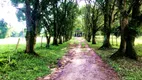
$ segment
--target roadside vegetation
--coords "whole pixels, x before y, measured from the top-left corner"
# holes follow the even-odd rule
[[[7,45],[0,45],[0,80],[34,80],[38,77],[40,76],[44,76],[51,73],[51,69],[57,67],[57,65],[58,59],[59,59],[66,53],[68,44],[72,41],[69,41],[62,44],[63,45],[55,46],[51,45],[49,49],[48,49],[44,47],[41,48],[41,44],[39,43],[36,44],[35,50],[39,55],[40,56],[36,56],[27,54],[24,53],[25,45],[19,45],[17,53],[15,50],[15,46],[17,45],[11,45],[13,44]],[[44,43],[43,46],[46,46],[46,43]]]
[[[119,44],[118,46],[114,45],[117,44],[115,42],[112,44],[114,44],[111,49],[101,50],[98,48],[102,45],[103,39],[99,38],[102,36],[98,36],[96,40],[97,44],[95,44],[95,45],[90,42],[89,43],[90,47],[92,47],[98,55],[102,58],[104,62],[108,63],[118,74],[121,79],[124,80],[140,80],[142,79],[141,75],[142,77],[142,67],[141,69],[142,63],[142,41],[140,44],[140,40],[142,40],[142,37],[140,37],[136,38],[135,47],[138,57],[138,61],[134,60],[124,57],[120,58],[121,59],[114,60],[110,59],[110,57],[113,53],[117,51],[119,47]],[[113,40],[115,41],[116,39]]]
[[[11,28],[15,26],[13,26],[4,18],[0,18],[0,39],[4,39],[0,43],[4,43],[0,47],[0,80],[32,80],[39,76],[43,76],[50,73],[52,68],[56,67],[58,59],[64,55],[67,50],[67,46],[72,38],[73,36],[80,37],[84,37],[91,47],[95,49],[96,53],[100,55],[104,61],[105,61],[115,69],[123,80],[141,80],[142,72],[142,67],[141,69],[142,63],[142,37],[137,38],[142,35],[142,0],[110,0],[112,1],[107,0],[2,0],[0,4],[0,9],[8,6],[3,5],[5,4],[11,5],[11,7],[15,8],[17,19],[20,22],[25,22],[25,27],[21,32],[17,32]],[[6,44],[11,41],[5,39],[12,37],[25,37],[25,44],[19,43],[18,49],[16,51],[16,44]],[[44,38],[46,43],[44,43],[42,49],[40,43],[36,43],[38,37],[42,37],[40,38],[41,44]],[[83,1],[84,5],[80,7],[79,4]],[[6,12],[9,14],[14,10],[9,10]],[[76,44],[79,42],[75,41],[70,43]],[[81,44],[82,48],[86,44]],[[1,10],[2,13],[6,11]]]

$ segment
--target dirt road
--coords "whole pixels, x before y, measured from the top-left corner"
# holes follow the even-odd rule
[[[82,38],[76,38],[76,41],[78,41],[78,43],[72,44],[70,46],[69,45],[70,49],[66,55],[60,60],[58,64],[60,67],[56,69],[55,69],[53,73],[42,78],[38,78],[38,80],[119,80],[117,73],[110,67],[105,63],[102,60],[94,51],[93,49],[89,48],[88,44],[86,44],[85,40]]]

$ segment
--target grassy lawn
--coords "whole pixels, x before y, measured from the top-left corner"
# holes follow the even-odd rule
[[[109,58],[113,53],[117,51],[117,49],[119,46],[114,45],[116,44],[115,41],[113,47],[117,48],[116,49],[104,50],[98,50],[98,49],[102,44],[102,40],[101,38],[97,38],[97,44],[93,45],[90,43],[89,42],[90,47],[94,48],[95,52],[102,57],[103,61],[104,61],[110,65],[110,66],[114,68],[114,69],[118,74],[120,76],[121,80],[142,80],[142,67],[141,69],[142,65],[142,40],[141,42],[142,38],[142,37],[138,37],[140,38],[137,38],[135,44],[135,48],[139,57],[139,61],[136,61],[126,58],[119,59],[114,61]],[[119,45],[119,42],[118,43]]]
[[[64,44],[57,46],[50,45],[50,49],[42,48],[40,47],[40,43],[37,43],[35,49],[35,51],[41,56],[39,57],[35,57],[37,56],[30,55],[23,53],[25,48],[25,45],[21,44],[19,45],[17,53],[15,50],[15,46],[17,45],[11,45],[13,44],[7,45],[0,45],[0,80],[36,80],[34,79],[40,76],[44,76],[48,74],[50,74],[52,68],[56,67],[57,65],[57,59],[61,58],[66,52],[67,51],[67,47],[68,45],[71,41],[67,42],[64,43]],[[42,45],[45,46],[45,43]]]

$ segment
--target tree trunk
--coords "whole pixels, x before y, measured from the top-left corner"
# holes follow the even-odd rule
[[[34,50],[34,48],[36,41],[36,35],[35,30],[36,26],[32,25],[32,20],[31,11],[30,4],[29,0],[27,0],[25,1],[26,7],[26,14],[25,12],[26,18],[26,25],[27,29],[26,36],[26,48],[25,53],[34,54],[36,54]],[[35,24],[35,23],[34,22],[34,24]]]
[[[100,48],[100,49],[104,49],[109,48],[111,47],[110,40],[110,33],[108,33],[108,34],[104,36],[104,40],[103,44]]]
[[[126,48],[126,47],[125,32],[124,34],[125,30],[125,29],[128,25],[128,15],[126,9],[126,4],[125,0],[121,1],[119,3],[119,8],[121,11],[120,12],[121,16],[120,20],[121,32],[121,41],[120,46],[118,50],[119,51],[116,51],[113,55],[112,54],[110,58],[114,59],[118,59],[117,58],[125,56]]]
[[[36,41],[36,35],[33,34],[33,32],[28,32],[27,30],[26,37],[26,48],[25,53],[35,54],[34,48]]]
[[[119,57],[119,56],[117,55],[122,54],[122,56],[129,57],[129,58],[137,60],[138,58],[136,52],[134,48],[134,42],[136,34],[136,31],[135,30],[138,25],[139,27],[138,23],[139,25],[139,21],[137,17],[139,16],[140,12],[140,5],[141,5],[139,0],[136,0],[133,5],[132,13],[132,17],[130,22],[128,25],[128,19],[125,19],[125,21],[123,20],[122,26],[126,25],[125,26],[125,32],[123,32],[124,34],[124,38],[126,42],[126,46],[124,48],[123,54],[120,52],[116,54],[116,53],[111,56],[112,58]],[[126,14],[121,17],[125,18],[127,16],[128,17],[128,13],[124,13]],[[117,53],[119,51],[118,49]],[[124,14],[123,12],[122,14]],[[115,55],[117,56],[114,56]]]
[[[134,47],[133,42],[134,44],[134,38],[136,37],[129,35],[129,32],[128,34],[125,34],[129,36],[126,37],[126,49],[125,56],[130,58],[133,59],[137,60],[138,58],[135,50]],[[128,32],[130,31],[128,30],[127,30]]]
[[[110,58],[112,59],[116,59],[116,58],[124,56],[126,48],[126,41],[124,37],[125,37],[124,34],[124,29],[121,29],[121,41],[120,46],[118,50],[119,51],[116,51],[113,55],[112,54]]]
[[[54,34],[53,41],[53,45],[58,45],[57,34],[56,29],[56,25],[54,25]]]
[[[140,0],[135,0],[134,5],[132,11],[132,19],[129,24],[129,25],[126,29],[125,34],[126,32],[126,49],[125,56],[130,58],[133,59],[137,60],[138,58],[137,54],[134,48],[134,43],[137,32],[136,29],[140,26],[138,16],[139,18],[140,12],[141,4]]]
[[[126,12],[126,11],[122,12],[121,13],[122,19],[120,20],[121,28],[121,41],[120,46],[117,52],[116,51],[113,55],[112,54],[110,58],[115,59],[119,57],[125,56],[126,46],[125,33],[124,34],[126,26],[128,26],[128,16]]]
[[[59,36],[59,44],[62,44],[63,43],[62,36]]]
[[[57,1],[55,1],[55,3],[53,5],[54,11],[53,9],[54,22],[54,34],[53,41],[53,45],[58,45],[57,34],[57,25],[58,27],[57,18],[58,20],[57,15],[57,10],[56,12],[57,8]]]
[[[69,40],[72,39],[73,33],[74,32],[70,32]]]
[[[93,33],[92,36],[92,44],[96,44],[95,35],[95,33]]]
[[[65,42],[67,42],[69,38],[69,36],[67,35],[65,35]]]
[[[58,41],[56,37],[54,37],[53,40],[53,45],[58,45]]]
[[[92,34],[88,33],[87,41],[90,42],[91,42],[91,35]]]
[[[110,17],[109,14],[110,9],[109,8],[110,4],[109,6],[110,2],[107,0],[106,1],[105,7],[104,18],[104,40],[103,45],[99,48],[101,49],[110,48],[111,47],[110,40],[110,29],[111,31],[110,20],[112,20],[108,17]]]
[[[49,48],[50,46],[50,40],[51,36],[47,36],[46,34],[46,48]]]

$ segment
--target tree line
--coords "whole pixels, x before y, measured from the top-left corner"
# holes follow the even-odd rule
[[[17,16],[19,21],[26,21],[26,48],[25,53],[27,53],[37,55],[35,51],[34,52],[34,47],[36,43],[36,38],[40,33],[41,30],[44,29],[44,33],[47,41],[46,46],[48,49],[51,37],[53,37],[53,45],[57,45],[67,41],[71,39],[73,32],[74,24],[76,17],[78,13],[78,9],[77,2],[74,0],[11,0],[13,5],[18,9]],[[18,7],[19,4],[23,4],[25,6],[21,7]]]
[[[113,47],[110,43],[110,36],[113,32],[116,36],[121,36],[121,39],[120,46],[117,52],[116,52],[110,57],[113,59],[124,56],[127,57],[137,60],[138,58],[136,52],[134,48],[134,42],[136,37],[139,33],[140,28],[142,23],[142,14],[141,10],[142,10],[141,4],[142,6],[142,1],[140,0],[84,0],[86,5],[85,6],[81,8],[81,15],[83,18],[84,23],[83,27],[85,38],[88,42],[92,41],[92,44],[96,44],[95,36],[96,36],[97,31],[101,30],[104,36],[104,38],[103,45],[99,48],[101,49],[105,49]],[[41,30],[44,29],[46,38],[47,39],[47,43],[46,47],[49,47],[50,39],[52,36],[53,38],[53,45],[57,45],[69,40],[72,36],[74,27],[75,27],[75,22],[78,15],[78,11],[79,11],[77,4],[77,0],[11,0],[14,6],[18,9],[17,16],[20,22],[21,21],[26,21],[26,48],[25,52],[27,53],[36,54],[34,50],[34,46],[36,42],[36,38],[40,33]],[[19,4],[23,4],[24,6],[20,8],[18,6]]]
[[[86,5],[81,9],[82,14],[84,23],[85,39],[89,42],[90,42],[92,38],[92,44],[96,44],[95,36],[97,31],[101,30],[104,36],[104,39],[103,44],[100,48],[100,49],[104,49],[111,48],[112,46],[110,43],[110,35],[115,32],[115,34],[117,37],[120,33],[121,39],[121,40],[119,48],[112,56],[111,54],[111,58],[114,59],[125,56],[136,60],[138,59],[136,52],[134,48],[134,42],[136,37],[139,33],[140,32],[140,28],[142,25],[142,6],[142,1],[140,0],[85,0]]]

